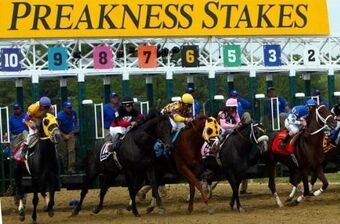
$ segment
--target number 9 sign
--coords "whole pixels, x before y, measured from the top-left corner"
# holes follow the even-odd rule
[[[156,46],[148,45],[141,45],[139,46],[138,47],[138,64],[140,68],[153,68],[157,67],[157,48]]]
[[[67,56],[67,52],[66,48],[62,47],[54,47],[48,49],[48,69],[53,71],[58,70],[66,70],[68,66],[67,65],[67,61],[68,57]]]
[[[13,71],[13,72],[22,70],[21,69],[21,65],[20,62],[21,58],[21,54],[20,49],[16,48],[5,48],[1,49],[1,63],[2,67],[1,70],[4,71]]]
[[[97,69],[112,69],[113,67],[113,57],[112,48],[107,46],[99,46],[94,48],[93,52],[94,68]]]
[[[196,45],[192,45],[188,46],[182,46],[181,52],[182,66],[183,67],[198,67],[199,65],[199,59],[198,61],[199,53],[199,47]]]

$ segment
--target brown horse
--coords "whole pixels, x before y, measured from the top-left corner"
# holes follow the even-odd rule
[[[315,172],[316,176],[322,181],[322,187],[313,194],[316,195],[321,194],[328,186],[328,182],[324,174],[322,164],[324,160],[323,145],[324,129],[328,127],[333,128],[336,126],[336,122],[328,109],[323,105],[321,105],[311,110],[307,119],[307,127],[302,132],[295,143],[295,150],[294,155],[297,161],[293,161],[291,155],[282,155],[269,153],[267,164],[269,173],[269,181],[268,186],[275,197],[277,205],[283,206],[275,187],[275,167],[277,162],[283,163],[285,165],[289,168],[290,176],[290,182],[295,188],[303,180],[304,190],[303,195],[298,197],[295,202],[297,204],[304,198],[302,197],[309,195],[308,180],[308,174],[311,172]],[[287,200],[292,200],[293,195],[291,195]]]
[[[178,172],[182,175],[188,180],[190,189],[190,197],[189,201],[188,210],[191,213],[193,210],[193,206],[195,190],[195,186],[201,194],[204,203],[208,206],[208,199],[202,187],[200,180],[200,176],[202,172],[202,163],[201,148],[204,142],[202,135],[203,130],[205,126],[206,116],[202,115],[198,117],[183,130],[175,143],[173,152],[173,156],[175,161]]]

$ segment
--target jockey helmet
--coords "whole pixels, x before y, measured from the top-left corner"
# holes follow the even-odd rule
[[[321,91],[318,89],[314,89],[313,92],[313,96],[316,96],[321,94]]]
[[[182,102],[186,104],[193,104],[194,99],[192,95],[188,93],[186,93],[182,95]]]
[[[229,95],[231,96],[229,97],[237,97],[238,96],[238,92],[236,90],[232,90]]]
[[[190,94],[195,92],[194,88],[192,87],[188,87],[186,92]]]
[[[229,107],[237,107],[238,106],[237,99],[233,98],[229,98],[226,102],[226,106]]]
[[[317,104],[317,103],[314,99],[310,99],[306,101],[306,106],[316,106]]]
[[[122,102],[123,105],[128,104],[133,104],[134,103],[133,99],[129,96],[126,97],[125,96]]]
[[[40,105],[44,107],[48,107],[51,106],[51,101],[49,97],[45,96],[41,97],[39,101]]]

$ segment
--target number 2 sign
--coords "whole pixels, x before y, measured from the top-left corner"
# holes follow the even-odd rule
[[[304,50],[304,65],[320,65],[319,53],[319,49],[310,46],[306,46]]]
[[[155,68],[157,65],[157,47],[155,46],[144,45],[140,45],[138,48],[138,64],[140,68]]]
[[[4,71],[13,71],[11,72],[19,71],[21,70],[21,66],[20,62],[21,58],[21,54],[20,49],[16,48],[5,48],[1,49],[1,70]]]
[[[94,48],[93,52],[94,68],[97,69],[112,69],[113,67],[113,57],[112,48],[107,46],[99,46]]]

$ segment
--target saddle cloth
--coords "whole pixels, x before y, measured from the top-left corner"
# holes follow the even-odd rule
[[[25,161],[23,157],[22,158],[21,153],[23,149],[25,141],[25,139],[23,139],[15,146],[17,146],[16,148],[12,148],[13,152],[13,159],[18,162],[20,163],[24,163]],[[33,148],[37,143],[39,139],[39,138],[38,134],[32,136],[28,146],[29,149]]]
[[[114,144],[110,142],[105,142],[107,143],[104,143],[101,149],[100,154],[100,162],[101,162],[107,159],[107,158],[113,153],[109,151],[109,147],[110,147]]]
[[[284,138],[288,135],[288,130],[284,129],[275,134],[274,138],[272,143],[271,150],[274,154],[287,155],[293,154],[295,150],[294,143],[297,138],[298,134],[293,137],[293,139],[286,144],[285,147],[281,147],[281,143]]]

